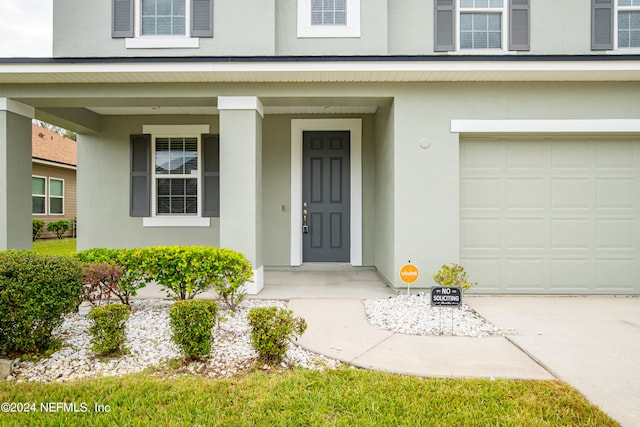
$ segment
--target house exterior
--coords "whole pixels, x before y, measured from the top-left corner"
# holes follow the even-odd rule
[[[56,234],[46,230],[46,224],[53,221],[68,220],[70,227],[64,237],[74,236],[73,223],[77,215],[76,202],[76,142],[57,133],[32,123],[32,219],[38,219],[45,222],[45,227],[40,238],[56,238]]]
[[[636,0],[401,0],[232,0],[70,0],[54,2],[54,58],[0,60],[0,248],[29,247],[29,238],[16,230],[30,202],[22,199],[27,185],[29,123],[32,116],[78,132],[78,248],[185,244],[224,246],[244,252],[255,267],[254,293],[261,289],[263,268],[327,261],[374,267],[392,286],[403,287],[397,271],[409,260],[420,269],[419,287],[432,285],[431,275],[443,264],[460,261],[468,270],[479,293],[546,294],[640,294],[640,2]]]

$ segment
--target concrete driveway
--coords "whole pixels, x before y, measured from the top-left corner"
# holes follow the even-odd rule
[[[486,319],[501,328],[510,330],[509,339],[559,378],[574,386],[594,404],[601,408],[624,426],[640,426],[640,297],[569,297],[467,296],[465,301]]]

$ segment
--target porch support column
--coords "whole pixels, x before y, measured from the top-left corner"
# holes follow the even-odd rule
[[[217,99],[220,116],[220,245],[243,253],[252,263],[254,270],[254,282],[247,285],[247,294],[257,294],[263,287],[262,232],[262,130],[263,108],[259,98],[251,96],[222,96]]]
[[[29,232],[32,219],[31,184],[31,121],[34,116],[34,108],[7,98],[0,98],[0,250],[15,249],[32,249],[32,237]]]

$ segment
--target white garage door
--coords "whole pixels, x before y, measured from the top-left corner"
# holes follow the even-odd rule
[[[594,136],[579,139],[547,138],[462,139],[460,148],[461,194],[461,261],[479,284],[476,291],[488,293],[607,294],[640,294],[640,138],[606,138]]]

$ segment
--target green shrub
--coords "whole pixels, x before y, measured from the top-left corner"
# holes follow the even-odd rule
[[[69,221],[65,220],[57,220],[59,221],[54,221],[47,224],[47,231],[50,231],[55,233],[58,239],[62,239],[64,234],[69,228],[70,226]]]
[[[33,241],[36,241],[41,235],[45,225],[44,221],[37,219],[33,219],[32,221],[33,237]]]
[[[46,255],[39,255],[26,251],[0,251],[0,352],[11,354],[38,353],[51,349],[56,343],[52,336],[52,331],[62,323],[63,315],[74,311],[77,307],[82,288],[82,273],[80,263],[72,258]]]
[[[125,331],[126,322],[129,318],[130,312],[129,306],[122,304],[111,304],[93,308],[89,313],[88,318],[92,322],[89,329],[92,339],[92,351],[100,356],[117,355],[125,352],[124,344],[126,340]]]
[[[216,323],[217,305],[215,301],[209,300],[183,300],[174,302],[169,311],[170,323],[172,331],[172,336],[171,340],[178,346],[183,354],[189,359],[195,359],[206,356],[210,354],[213,341],[212,331]]]
[[[122,303],[128,305],[128,299],[123,296],[120,290],[119,282],[123,272],[122,268],[113,263],[92,262],[83,265],[82,269],[83,273],[83,288],[81,298],[82,301],[88,301],[92,306],[101,305],[102,300],[108,302],[112,294],[116,296]]]
[[[96,263],[111,264],[118,266],[122,271],[118,281],[117,294],[113,293],[125,304],[129,306],[130,298],[137,296],[137,291],[145,286],[149,279],[142,268],[138,249],[117,249],[95,248],[79,252],[73,255],[84,264]]]
[[[227,303],[239,303],[243,297],[242,287],[246,281],[250,280],[253,274],[251,264],[241,253],[223,248],[196,246],[161,246],[157,247],[139,249],[141,268],[148,274],[149,278],[167,289],[167,295],[179,300],[192,299],[198,294],[204,292],[213,287]]]
[[[263,307],[251,309],[249,313],[249,324],[251,328],[251,339],[254,347],[259,354],[260,360],[269,364],[278,364],[282,362],[287,350],[287,345],[290,340],[303,334],[307,327],[306,321],[301,317],[296,318],[292,317],[292,311],[273,306],[271,307]]]
[[[439,271],[433,276],[434,281],[441,286],[460,286],[464,291],[476,283],[469,281],[467,272],[465,272],[464,267],[455,263],[448,265],[443,265]]]

